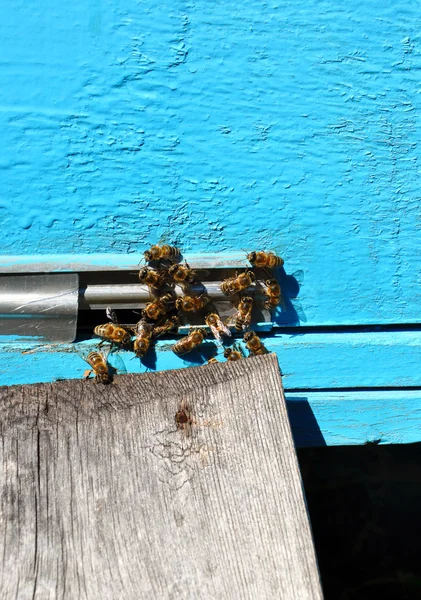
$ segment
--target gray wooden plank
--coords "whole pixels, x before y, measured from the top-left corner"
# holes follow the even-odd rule
[[[92,381],[71,381],[0,388],[0,420],[2,441],[1,502],[0,538],[2,542],[2,568],[0,578],[1,597],[40,600],[56,598],[199,599],[278,598],[306,600],[322,598],[315,555],[294,447],[287,417],[280,375],[275,354],[242,361],[162,373],[118,376],[110,386],[95,385]],[[181,409],[189,413],[192,423],[177,427],[175,416]]]

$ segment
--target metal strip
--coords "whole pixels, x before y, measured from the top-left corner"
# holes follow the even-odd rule
[[[79,288],[79,274],[61,274],[23,275],[0,276],[0,335],[15,336],[18,341],[23,337],[32,337],[40,341],[52,341],[69,342],[74,341],[76,334]]]

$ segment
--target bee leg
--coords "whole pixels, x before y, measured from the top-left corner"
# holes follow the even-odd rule
[[[88,379],[92,372],[92,370],[85,370],[83,376],[84,379]]]

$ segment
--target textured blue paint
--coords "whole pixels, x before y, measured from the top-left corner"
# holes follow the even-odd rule
[[[376,441],[383,444],[421,442],[420,422],[421,418],[421,391],[401,391],[343,392],[345,393],[331,392],[286,393],[286,397],[289,416],[295,442],[298,447],[328,445],[343,445],[362,444]]]
[[[189,252],[213,252],[272,247],[286,257],[286,272],[304,271],[299,310],[307,324],[401,322],[419,322],[420,290],[419,248],[420,210],[418,159],[421,55],[418,30],[419,4],[409,0],[390,3],[335,0],[301,3],[252,0],[248,3],[205,1],[74,0],[71,4],[42,0],[34,4],[18,0],[3,7],[0,22],[1,53],[0,125],[4,142],[0,154],[0,212],[3,231],[0,254],[81,253],[138,253],[163,235]]]
[[[286,390],[369,387],[421,387],[421,373],[419,367],[421,360],[421,332],[387,332],[381,333],[278,335],[262,336],[268,349],[277,354]],[[35,350],[32,344],[5,344],[0,347],[0,384],[8,385],[52,381],[58,378],[80,378],[86,365],[77,352],[87,355],[97,345],[98,339],[76,344],[50,344]],[[122,351],[115,353],[123,363],[127,372],[143,372],[147,369],[160,371],[200,365],[205,362],[205,358],[214,355],[215,346],[209,339],[200,352],[179,359],[171,350],[174,340],[165,340],[156,344],[156,352],[149,353],[143,362],[133,358],[133,353]],[[217,359],[223,360],[221,348]],[[30,350],[26,355],[21,353]]]

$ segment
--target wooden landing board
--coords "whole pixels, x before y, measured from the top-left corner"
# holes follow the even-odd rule
[[[95,385],[92,381],[72,381],[0,388],[2,448],[0,533],[3,547],[2,598],[43,598],[200,599],[277,598],[301,600],[322,598],[312,538],[275,354],[231,364],[221,364],[164,373],[119,376],[112,386]],[[174,416],[181,408],[190,413],[192,424],[178,429]]]

